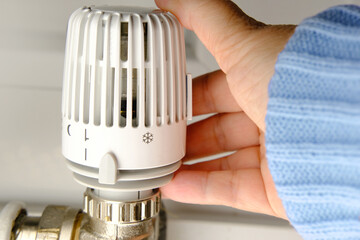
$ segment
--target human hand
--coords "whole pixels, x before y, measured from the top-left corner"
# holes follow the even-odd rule
[[[171,12],[179,19],[183,26],[195,32],[199,38],[213,55],[220,66],[221,70],[194,79],[193,86],[193,107],[194,115],[213,113],[218,113],[210,118],[188,126],[187,149],[187,154],[184,161],[228,151],[237,151],[229,156],[208,162],[191,165],[184,165],[176,174],[171,183],[161,189],[164,196],[177,201],[189,203],[226,205],[244,210],[263,213],[279,217],[286,218],[286,213],[278,196],[266,161],[263,134],[265,130],[265,117],[268,98],[267,91],[269,82],[273,74],[277,57],[293,33],[295,26],[286,25],[276,26],[263,24],[249,17],[232,2],[227,0],[155,0],[157,5],[161,8]]]

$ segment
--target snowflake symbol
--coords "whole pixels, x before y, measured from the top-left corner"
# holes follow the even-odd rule
[[[151,143],[153,140],[153,134],[148,132],[147,133],[143,135],[143,142],[147,144]]]

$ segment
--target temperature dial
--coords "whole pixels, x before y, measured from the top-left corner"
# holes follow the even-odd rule
[[[191,76],[186,74],[185,51],[183,29],[175,17],[169,13],[158,10],[117,8],[93,8],[85,7],[74,12],[69,21],[66,50],[62,109],[63,123],[62,127],[63,153],[77,181],[89,187],[122,190],[127,191],[132,189],[141,190],[156,188],[166,184],[180,165],[180,160],[185,156],[186,126],[187,120],[191,118]]]

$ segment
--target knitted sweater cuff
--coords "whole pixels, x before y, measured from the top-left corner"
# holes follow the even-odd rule
[[[303,21],[298,27],[283,52],[279,55],[274,74],[269,86],[269,100],[266,119],[266,145],[268,162],[279,195],[286,210],[289,220],[304,239],[360,239],[360,7],[352,5],[334,7]]]

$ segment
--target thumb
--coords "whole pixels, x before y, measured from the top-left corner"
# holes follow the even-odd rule
[[[183,26],[195,32],[199,38],[216,59],[219,65],[226,74],[236,61],[232,61],[232,59],[239,59],[239,52],[237,51],[236,56],[232,56],[234,53],[234,48],[241,46],[250,36],[252,32],[251,30],[265,26],[265,24],[259,22],[246,15],[236,4],[229,0],[155,0],[155,1],[159,8],[169,11],[177,17]],[[246,55],[246,51],[242,54]]]

